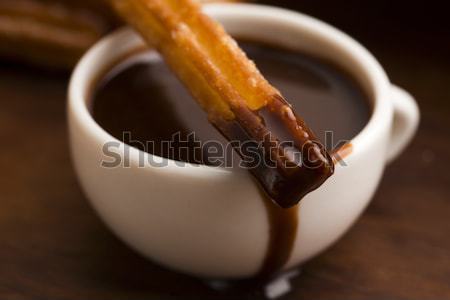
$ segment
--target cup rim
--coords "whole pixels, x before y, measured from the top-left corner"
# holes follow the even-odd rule
[[[368,50],[353,38],[336,28],[316,18],[292,10],[266,5],[242,3],[216,3],[212,4],[205,4],[203,8],[204,12],[214,17],[223,16],[245,19],[249,17],[275,20],[287,24],[304,28],[324,38],[348,52],[365,70],[369,76],[370,86],[374,92],[371,116],[365,125],[351,140],[353,148],[351,155],[345,159],[351,160],[358,153],[365,152],[366,148],[370,146],[373,134],[384,124],[387,116],[390,123],[393,109],[387,98],[390,84],[387,76],[380,64]],[[104,37],[91,47],[83,56],[76,66],[70,79],[68,93],[68,108],[81,122],[94,135],[104,144],[110,141],[118,142],[122,148],[126,144],[110,134],[95,121],[88,107],[89,102],[86,98],[93,85],[97,82],[99,76],[108,63],[95,67],[90,63],[104,48],[117,43],[117,41],[129,38],[133,32],[130,28],[126,27],[117,30]],[[130,147],[130,161],[132,165],[138,165],[139,156],[144,152],[145,156],[149,155],[163,160],[169,169],[175,168],[179,170],[194,166],[198,169],[209,171],[231,173],[231,170],[221,167],[190,163],[184,163],[182,167],[174,160],[148,153],[133,147]],[[89,73],[94,73],[89,82],[85,79]],[[114,59],[109,59],[109,63],[114,63]]]

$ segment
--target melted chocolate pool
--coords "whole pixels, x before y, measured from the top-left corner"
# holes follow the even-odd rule
[[[94,118],[105,130],[118,139],[147,152],[179,161],[212,165],[237,165],[241,159],[229,148],[220,134],[209,123],[205,114],[182,85],[154,53],[144,52],[127,58],[110,68],[102,77],[94,92],[92,110]],[[364,127],[370,116],[369,101],[355,81],[333,65],[300,53],[257,43],[242,42],[241,45],[250,58],[254,60],[261,71],[272,84],[290,101],[294,108],[330,151],[350,140]],[[298,205],[289,209],[283,209],[272,203],[262,194],[262,201],[266,203],[270,225],[270,240],[265,261],[260,274],[267,275],[272,274],[284,265],[289,258],[296,235],[298,223]],[[218,144],[224,146],[220,156],[216,152]],[[166,141],[173,141],[174,137],[178,141],[169,145]],[[151,146],[146,142],[152,142]]]

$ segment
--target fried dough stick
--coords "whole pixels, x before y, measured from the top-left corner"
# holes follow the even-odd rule
[[[15,60],[25,61],[40,65],[61,68],[73,67],[83,53],[99,39],[110,28],[109,19],[86,5],[72,5],[64,1],[14,0],[0,0],[0,56]]]
[[[57,69],[67,69],[72,68],[84,53],[99,39],[113,29],[121,25],[120,21],[111,9],[109,3],[105,0],[0,0],[0,60],[9,59]],[[201,2],[217,2],[204,0]]]
[[[270,85],[233,39],[226,33],[222,26],[201,12],[199,4],[192,0],[110,0],[117,13],[136,29],[150,45],[158,50],[174,73],[178,76],[204,110],[208,113],[209,120],[229,141],[240,142],[236,149],[244,159],[249,169],[270,197],[279,205],[286,208],[297,204],[303,196],[320,186],[333,172],[334,166],[330,156],[302,120],[296,115],[277,89]]]

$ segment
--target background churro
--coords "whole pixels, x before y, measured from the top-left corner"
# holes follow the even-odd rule
[[[72,68],[86,50],[105,34],[122,24],[112,11],[108,3],[104,0],[83,0],[79,1],[73,0],[0,0],[0,59],[10,60],[59,69],[67,69]],[[201,2],[221,2],[217,1],[205,0]]]

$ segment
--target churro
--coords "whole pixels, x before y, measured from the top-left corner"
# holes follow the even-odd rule
[[[105,17],[81,5],[70,5],[66,3],[48,2],[32,0],[1,0],[0,5],[0,55],[11,59],[25,61],[47,66],[62,68],[72,67],[86,50],[111,28]]]
[[[72,68],[85,52],[101,37],[122,24],[121,20],[114,13],[106,0],[0,0],[0,58],[23,62],[50,68],[67,69]],[[201,2],[222,2],[227,0],[213,1],[204,0]]]
[[[279,205],[286,208],[297,204],[306,194],[320,186],[334,171],[333,160],[301,118],[294,113],[291,106],[283,97],[280,92],[267,81],[254,64],[239,47],[233,38],[228,35],[220,24],[201,12],[200,4],[192,0],[110,0],[117,13],[121,16],[140,33],[150,46],[158,50],[172,70],[185,85],[208,115],[210,122],[229,140],[237,144],[236,149],[242,156],[247,167],[271,198]]]

